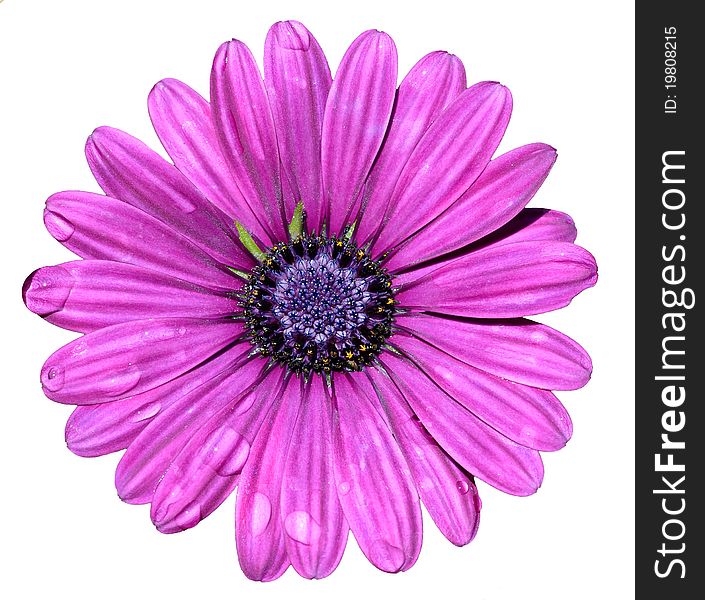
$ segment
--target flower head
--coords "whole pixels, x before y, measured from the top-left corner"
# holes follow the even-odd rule
[[[551,390],[577,389],[589,380],[592,365],[584,349],[561,333],[524,317],[558,309],[597,280],[595,260],[574,242],[577,231],[567,214],[527,207],[557,158],[554,148],[536,142],[493,158],[510,118],[512,95],[499,83],[483,82],[467,88],[464,67],[457,57],[438,51],[424,56],[397,86],[397,50],[388,34],[367,30],[350,45],[333,80],[324,54],[313,36],[297,21],[272,26],[266,39],[263,79],[248,48],[238,40],[225,43],[216,51],[209,102],[179,80],[161,80],[149,94],[149,114],[173,165],[125,132],[101,126],[89,138],[85,149],[90,168],[105,194],[62,192],[49,197],[43,219],[51,235],[83,259],[34,271],[22,288],[27,307],[51,323],[84,334],[51,355],[40,372],[44,393],[55,402],[78,405],[65,428],[68,447],[79,456],[95,456],[126,449],[115,474],[118,493],[126,503],[151,503],[151,520],[165,534],[189,529],[208,516],[236,489],[236,543],[241,567],[249,578],[271,581],[291,566],[306,578],[326,577],[339,563],[350,531],[373,565],[391,573],[412,567],[421,548],[420,499],[443,534],[456,546],[470,542],[478,529],[480,504],[474,477],[512,495],[534,494],[544,478],[540,452],[560,449],[571,436],[571,418]]]

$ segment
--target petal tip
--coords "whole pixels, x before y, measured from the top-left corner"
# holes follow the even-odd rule
[[[463,79],[463,83],[466,83],[464,79],[465,73],[463,64],[459,57],[445,50],[437,50],[427,53],[416,65],[423,68],[422,74],[426,74],[426,67],[434,68],[435,67],[444,67],[451,71],[458,71],[462,73]]]
[[[65,441],[68,449],[75,455],[84,458],[91,458],[104,455],[107,452],[102,452],[90,444],[90,437],[85,436],[80,428],[75,426],[73,420],[73,413],[66,423],[65,432]]]
[[[179,88],[183,86],[184,84],[178,80],[171,78],[165,78],[155,83],[150,91],[148,97],[148,106],[150,110],[155,103],[159,104],[178,94]]]
[[[507,86],[498,81],[482,81],[467,89],[472,89],[474,88],[484,96],[485,100],[494,103],[505,106],[509,109],[512,105],[513,99],[511,91]]]
[[[359,35],[353,44],[358,43],[366,42],[370,43],[374,42],[380,50],[396,51],[396,47],[392,37],[387,33],[383,31],[375,29],[369,29]]]
[[[56,396],[56,392],[60,391],[63,387],[65,382],[65,371],[64,367],[57,363],[50,357],[43,366],[40,373],[40,383],[41,381],[43,391],[49,399],[55,400]]]
[[[78,406],[70,415],[66,422],[64,432],[64,438],[68,449],[74,454],[81,457],[92,457],[99,455],[95,452],[90,452],[90,444],[86,443],[90,438],[86,433],[79,420],[83,410]]]
[[[95,143],[99,143],[105,138],[109,136],[114,133],[119,131],[109,126],[102,125],[104,126],[99,126],[94,129],[87,139],[87,144],[91,142]]]
[[[146,504],[152,501],[153,494],[147,494],[136,489],[131,486],[129,481],[124,481],[119,475],[119,470],[116,474],[115,483],[117,493],[120,500],[127,504],[135,505]]]
[[[155,496],[151,501],[150,517],[157,530],[163,534],[172,534],[181,532],[194,527],[202,520],[202,511],[201,506],[197,502],[183,508],[172,514],[171,507],[157,501]]]
[[[403,550],[383,540],[378,540],[372,544],[369,550],[369,559],[377,568],[385,572],[392,573],[396,573],[405,570],[405,556]]]
[[[305,26],[300,22],[293,20],[281,21],[274,24],[270,29],[270,33],[273,43],[286,50],[306,51],[310,48],[311,42],[311,35]]]
[[[238,39],[234,38],[229,41],[224,43],[223,46],[225,46],[227,52],[226,59],[226,63],[231,55],[231,54],[236,55],[244,54],[246,55],[253,56],[249,48],[245,43]]]
[[[75,226],[58,212],[46,208],[43,217],[45,226],[50,235],[60,242],[65,242],[69,240],[75,231]]]
[[[59,311],[64,307],[70,293],[72,277],[67,270],[59,266],[47,267],[38,269],[28,276],[22,287],[22,296],[26,307],[32,312],[43,317]]]

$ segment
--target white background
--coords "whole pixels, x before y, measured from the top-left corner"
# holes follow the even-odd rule
[[[633,596],[633,40],[632,2],[467,1],[395,2],[356,0],[351,2],[170,0],[146,1],[6,0],[0,4],[0,199],[2,203],[2,355],[1,511],[0,595],[6,598],[251,598],[460,598],[489,599],[628,598]],[[403,574],[386,575],[368,564],[351,537],[340,567],[327,580],[308,582],[290,570],[277,583],[252,583],[241,574],[236,560],[233,527],[233,498],[194,530],[171,536],[160,535],[149,522],[148,508],[123,505],[113,488],[113,472],[120,455],[85,460],[72,455],[65,447],[62,429],[71,409],[45,400],[37,378],[44,358],[74,335],[53,327],[24,309],[19,293],[23,279],[37,267],[69,260],[72,256],[44,231],[41,215],[45,198],[56,190],[75,189],[98,191],[83,158],[84,139],[98,125],[108,124],[125,129],[159,149],[146,112],[146,94],[157,80],[169,76],[184,80],[207,96],[211,58],[219,43],[234,36],[248,43],[259,60],[268,25],[288,17],[303,21],[319,39],[334,72],[347,45],[359,32],[372,27],[391,33],[399,49],[400,77],[426,52],[443,48],[464,59],[470,83],[490,78],[508,85],[514,94],[514,115],[500,152],[528,142],[545,141],[559,149],[558,163],[531,205],[560,209],[572,215],[579,228],[578,242],[595,253],[600,269],[600,281],[565,309],[540,318],[581,342],[591,353],[595,366],[592,382],[581,391],[558,394],[574,417],[575,437],[561,453],[545,455],[546,479],[533,498],[511,498],[479,482],[484,505],[478,538],[467,547],[459,549],[446,542],[427,517],[422,553],[415,567]]]

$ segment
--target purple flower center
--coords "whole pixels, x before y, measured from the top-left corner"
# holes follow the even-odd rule
[[[299,373],[360,370],[378,355],[390,334],[395,305],[389,275],[380,265],[350,241],[333,237],[305,235],[288,244],[278,244],[267,253],[262,263],[253,269],[240,296],[240,303],[249,331],[251,341],[259,353],[265,355]]]

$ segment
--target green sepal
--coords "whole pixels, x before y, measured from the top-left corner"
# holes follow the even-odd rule
[[[345,228],[344,237],[346,241],[349,241],[352,237],[357,223],[355,221],[349,225]]]
[[[241,223],[236,221],[235,223],[239,236],[239,238],[244,247],[249,251],[258,262],[263,262],[266,256],[259,248],[250,234]]]
[[[289,239],[294,240],[301,236],[303,232],[304,217],[305,215],[303,202],[299,201],[296,206],[290,223],[288,226]]]
[[[227,269],[237,276],[240,277],[245,280],[249,279],[249,274],[240,270],[234,268],[227,265]]]

